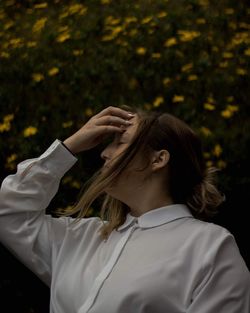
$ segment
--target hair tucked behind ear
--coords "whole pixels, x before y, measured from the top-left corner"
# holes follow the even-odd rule
[[[194,186],[193,190],[191,194],[187,199],[186,203],[192,211],[193,215],[201,219],[206,219],[209,217],[211,217],[217,213],[218,207],[225,199],[225,196],[221,194],[218,190],[216,186],[216,175],[217,169],[213,167],[206,169],[205,174],[201,182]]]
[[[224,198],[218,190],[216,186],[216,174],[217,169],[213,168],[207,168],[204,157],[201,140],[194,131],[185,122],[174,116],[167,113],[163,113],[158,118],[147,135],[147,143],[153,150],[158,151],[162,149],[167,149],[170,155],[170,159],[168,165],[168,169],[169,181],[168,186],[171,197],[172,196],[174,203],[185,203],[190,209],[193,215],[197,218],[205,220],[212,216],[216,213],[217,208],[222,202]]]

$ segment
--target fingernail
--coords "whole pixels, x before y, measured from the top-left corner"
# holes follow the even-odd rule
[[[127,120],[125,122],[127,123],[125,124],[132,125],[133,123]]]
[[[130,112],[127,114],[131,117],[135,116],[136,115]]]

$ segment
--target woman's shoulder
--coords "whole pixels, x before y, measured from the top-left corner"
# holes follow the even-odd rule
[[[199,245],[205,246],[209,246],[218,247],[224,243],[222,242],[229,241],[236,243],[235,240],[234,236],[230,231],[229,229],[214,222],[210,221],[204,221],[194,218],[188,220],[190,221],[185,225],[186,229],[186,236],[193,239],[193,242]]]
[[[97,216],[91,217],[82,217],[84,218],[67,217],[63,216],[58,218],[60,220],[64,223],[65,223],[68,229],[72,231],[77,233],[80,232],[84,232],[88,231],[89,232],[95,232],[101,228],[104,225],[105,221],[101,221],[103,220],[101,218]]]

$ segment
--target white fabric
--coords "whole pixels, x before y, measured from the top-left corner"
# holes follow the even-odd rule
[[[51,288],[50,313],[57,313],[206,313],[250,313],[250,277],[249,272],[241,256],[233,236],[225,229],[217,225],[200,221],[194,218],[186,206],[182,204],[171,205],[152,210],[137,218],[129,214],[124,224],[117,230],[113,231],[107,241],[103,241],[98,233],[103,224],[99,217],[83,218],[78,225],[70,225],[72,218],[67,217],[55,218],[45,213],[46,208],[57,191],[61,178],[73,165],[78,160],[56,139],[53,144],[38,158],[27,160],[19,164],[17,174],[9,176],[3,181],[0,196],[0,234],[1,242],[21,261]]]

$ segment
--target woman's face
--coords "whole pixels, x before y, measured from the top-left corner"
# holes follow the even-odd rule
[[[110,195],[115,198],[121,201],[125,202],[129,195],[130,197],[132,192],[133,192],[141,185],[144,178],[145,172],[134,172],[134,169],[141,166],[141,160],[137,159],[129,165],[129,169],[125,169],[121,174],[116,180],[112,187],[108,187],[105,191]],[[122,134],[116,134],[114,140],[105,148],[101,154],[101,157],[106,161],[103,167],[103,169],[110,167],[112,161],[128,147],[132,141],[134,135],[137,129],[139,121],[137,115],[130,120],[134,124],[127,127],[126,131]]]

